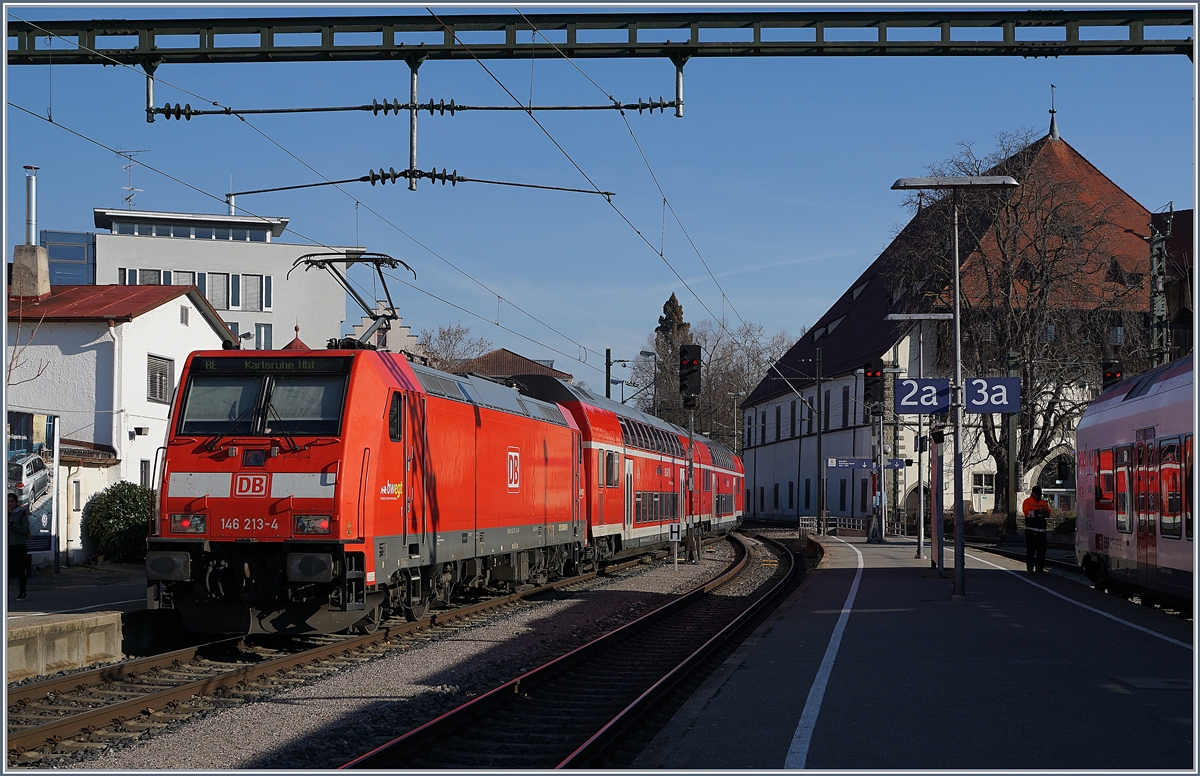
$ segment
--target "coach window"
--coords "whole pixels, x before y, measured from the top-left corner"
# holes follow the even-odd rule
[[[619,454],[614,451],[607,451],[606,456],[606,465],[605,470],[607,487],[614,488],[619,486]]]
[[[711,491],[712,487],[712,470],[704,470],[703,475],[703,491]]]
[[[1095,488],[1095,509],[1114,510],[1114,488],[1115,484],[1114,463],[1114,451],[1110,449],[1102,449],[1097,452],[1097,476]]]
[[[603,488],[606,486],[605,465],[606,452],[602,449],[597,450],[598,455],[597,464],[596,476],[598,488]]]
[[[1170,438],[1159,442],[1160,488],[1160,505],[1161,509],[1160,532],[1162,536],[1177,539],[1182,536],[1182,491],[1179,443],[1178,438]]]
[[[401,441],[403,436],[402,423],[403,416],[402,409],[402,395],[398,392],[393,394],[389,414],[389,436],[391,441],[396,442]]]
[[[1193,540],[1192,514],[1193,510],[1193,477],[1192,434],[1185,437],[1183,448],[1183,459],[1182,463],[1183,477],[1183,506],[1185,533],[1188,540]]]
[[[1127,446],[1115,449],[1115,469],[1114,473],[1115,487],[1116,527],[1118,531],[1129,533],[1132,529],[1132,509],[1130,489],[1131,481],[1131,448]]]

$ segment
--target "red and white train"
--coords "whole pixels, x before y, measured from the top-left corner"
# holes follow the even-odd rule
[[[518,376],[512,387],[474,375],[454,375],[410,362],[402,355],[363,349],[333,349],[324,351],[198,352],[188,357],[174,404],[159,485],[159,511],[147,546],[148,605],[177,608],[187,629],[228,634],[331,632],[354,626],[370,629],[390,610],[415,618],[469,588],[537,583],[668,542],[670,523],[692,519],[706,533],[730,531],[743,513],[742,461],[717,443],[697,437],[693,488],[687,489],[687,433],[670,424],[550,377]]]
[[[1084,412],[1076,432],[1078,459],[1076,553],[1079,564],[1093,582],[1124,592],[1138,592],[1144,600],[1190,606],[1193,596],[1193,359],[1191,355],[1109,387]]]

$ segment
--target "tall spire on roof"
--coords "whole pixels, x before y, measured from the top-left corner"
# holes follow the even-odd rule
[[[1059,140],[1060,136],[1057,128],[1055,115],[1056,111],[1054,107],[1054,94],[1055,86],[1051,83],[1051,108],[1049,111],[1051,117],[1050,121],[1049,136],[1051,140]]]

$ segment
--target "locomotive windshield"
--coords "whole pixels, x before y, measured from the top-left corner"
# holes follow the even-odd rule
[[[339,434],[351,358],[218,358],[196,360],[189,375],[180,416],[179,433],[211,435],[285,435],[330,436]]]

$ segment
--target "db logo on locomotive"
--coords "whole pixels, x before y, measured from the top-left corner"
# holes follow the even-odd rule
[[[507,450],[507,488],[509,492],[517,492],[520,488],[520,452],[518,447],[509,447]]]
[[[234,497],[266,497],[268,492],[269,475],[265,473],[250,473],[248,474],[237,474],[234,478]]]

